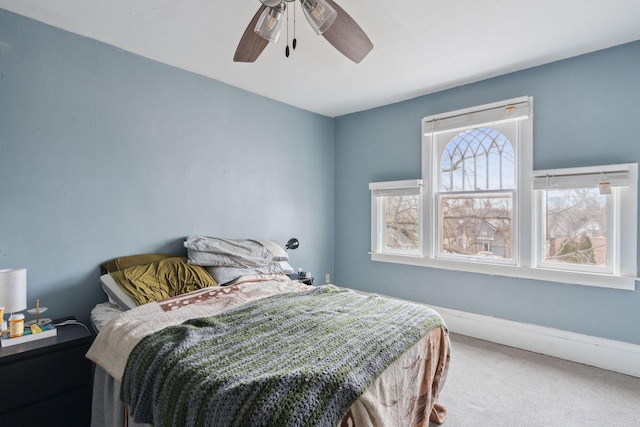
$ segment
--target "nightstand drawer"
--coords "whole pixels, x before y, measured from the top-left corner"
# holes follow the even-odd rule
[[[90,407],[92,390],[90,386],[85,387],[50,399],[44,400],[34,405],[18,409],[5,414],[0,414],[0,426],[41,427],[87,427],[90,425],[91,415]]]
[[[58,327],[57,336],[7,347],[0,348],[0,420],[0,426],[38,427],[43,426],[51,427],[88,426],[90,422],[92,388],[91,386],[93,365],[85,356],[93,338],[89,330],[78,324]],[[66,319],[59,319],[56,323]]]
[[[89,361],[84,357],[87,350],[86,345],[67,349],[0,366],[0,376],[4,385],[0,390],[0,414],[16,409],[22,406],[31,405],[52,397],[69,392],[80,387],[90,385],[91,373],[91,366]]]

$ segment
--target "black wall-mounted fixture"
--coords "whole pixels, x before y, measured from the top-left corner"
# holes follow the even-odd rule
[[[290,238],[287,242],[284,249],[289,250],[289,249],[293,250],[299,247],[299,242],[297,238]]]

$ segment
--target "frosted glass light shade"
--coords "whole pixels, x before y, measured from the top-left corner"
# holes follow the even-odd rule
[[[265,39],[276,44],[279,38],[284,20],[282,18],[283,14],[279,8],[273,8],[267,7],[262,13],[256,25],[255,30],[256,33]]]
[[[301,0],[302,8],[305,15],[309,23],[317,34],[323,34],[334,22],[337,16],[337,12],[324,0]]]
[[[27,272],[26,268],[20,268],[18,269],[8,269],[0,270],[0,306],[4,306],[5,312],[10,313],[18,312],[27,309],[27,293],[26,289],[27,279]]]

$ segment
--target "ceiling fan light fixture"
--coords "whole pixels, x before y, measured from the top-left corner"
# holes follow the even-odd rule
[[[339,52],[355,63],[360,63],[369,53],[374,46],[364,31],[350,15],[333,0],[300,0],[301,6],[307,19],[316,32],[324,38]],[[245,63],[255,62],[262,53],[270,41],[277,42],[285,20],[283,16],[288,4],[299,0],[259,0],[261,4],[244,31],[234,54],[233,61]],[[295,6],[294,8],[294,23],[293,48],[296,49],[295,18]],[[289,46],[287,41],[286,57]],[[287,40],[289,35],[287,30]],[[287,24],[289,20],[287,15]]]
[[[255,33],[256,33],[265,39],[271,42],[277,43],[280,35],[284,20],[281,18],[283,17],[284,3],[281,7],[266,7],[262,13],[255,27]]]
[[[334,22],[337,16],[337,11],[324,0],[300,0],[303,11],[309,23],[318,35],[323,34]]]
[[[286,0],[260,0],[260,1],[264,6],[269,7],[274,7],[279,6]]]

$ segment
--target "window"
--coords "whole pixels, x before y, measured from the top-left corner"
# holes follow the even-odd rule
[[[533,171],[533,140],[532,97],[523,97],[506,101],[427,117],[422,120],[422,180],[370,183],[372,205],[371,260],[549,281],[626,289],[634,289],[637,272],[637,168],[636,164],[537,171]]]
[[[519,98],[514,100],[423,118],[423,177],[428,176],[431,183],[427,219],[429,234],[423,237],[431,243],[426,255],[434,259],[491,264],[519,265],[519,245],[522,239],[519,232],[519,223],[528,221],[529,217],[522,217],[521,201],[530,197],[530,189],[526,184],[530,178],[532,159],[531,126],[531,99]]]
[[[636,275],[636,258],[627,256],[636,252],[637,164],[614,165],[540,171],[534,172],[533,186],[536,204],[536,265],[543,268],[617,275]]]
[[[421,196],[422,180],[409,180],[407,181],[399,181],[376,183],[370,183],[369,187],[371,191],[372,203],[372,235],[376,237],[372,242],[372,252],[411,255],[421,255]]]
[[[515,160],[514,145],[510,140],[516,140],[515,134],[510,138],[504,134],[512,134],[517,129],[512,122],[445,133],[436,136],[438,145],[436,154],[439,158],[437,202],[438,240],[437,256],[453,258],[460,257],[482,257],[486,259],[513,260],[512,244],[513,240],[513,204],[515,192]]]

